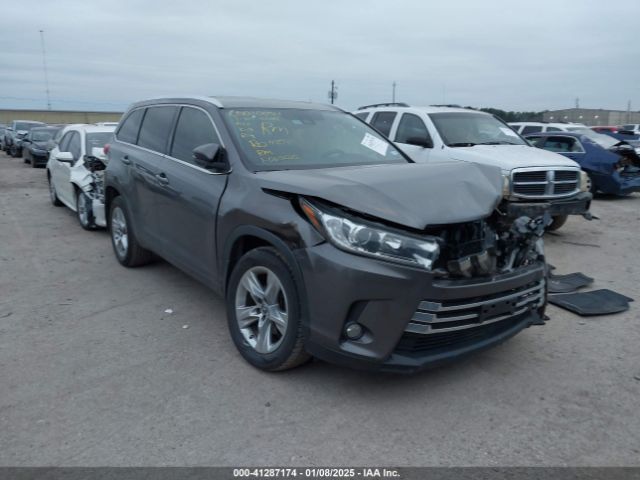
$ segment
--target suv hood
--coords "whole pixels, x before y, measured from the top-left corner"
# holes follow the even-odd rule
[[[559,154],[526,145],[478,145],[471,147],[447,147],[450,158],[457,160],[496,166],[500,168],[506,173],[510,172],[512,169],[522,167],[571,167],[580,168],[576,162],[565,157]]]
[[[389,222],[420,230],[432,225],[461,223],[483,218],[491,214],[501,199],[503,184],[502,176],[499,169],[482,165],[471,165],[460,162],[445,162],[422,164],[418,163],[331,168],[307,170],[292,170],[257,172],[262,188],[289,193],[316,197]]]

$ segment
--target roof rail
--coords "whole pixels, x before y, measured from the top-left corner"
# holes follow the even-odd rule
[[[457,108],[466,108],[468,107],[463,107],[457,104],[434,104],[436,105],[431,105],[429,106],[436,107],[440,107]]]
[[[382,107],[409,107],[409,105],[405,103],[401,102],[394,102],[390,103],[383,103],[367,105],[359,107],[358,110],[361,110],[369,108]]]

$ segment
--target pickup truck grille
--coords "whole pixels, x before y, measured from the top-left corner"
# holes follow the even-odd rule
[[[575,169],[543,169],[539,170],[523,169],[515,169],[512,174],[512,192],[515,196],[527,198],[544,198],[563,197],[570,196],[578,192],[579,188],[580,174],[579,170]]]

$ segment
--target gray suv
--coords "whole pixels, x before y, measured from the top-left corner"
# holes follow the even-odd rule
[[[117,260],[127,268],[146,264],[157,254],[226,297],[230,336],[244,358],[255,367],[273,371],[295,367],[313,356],[354,367],[411,371],[434,365],[498,344],[533,324],[543,324],[546,295],[542,234],[546,218],[508,217],[495,210],[502,196],[503,182],[499,168],[460,162],[416,164],[368,125],[334,107],[310,103],[226,97],[192,97],[148,100],[134,104],[125,114],[106,152],[105,199],[109,231]]]

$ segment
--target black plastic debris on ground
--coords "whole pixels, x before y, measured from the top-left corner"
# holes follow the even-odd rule
[[[582,316],[604,315],[621,312],[625,311],[629,309],[629,302],[634,301],[633,299],[607,289],[601,289],[592,291],[577,293],[552,294],[548,296],[548,301],[553,304]]]
[[[579,289],[587,286],[593,283],[593,278],[587,276],[579,272],[563,275],[555,275],[549,271],[548,278],[548,289],[549,293],[566,293],[573,292]]]

